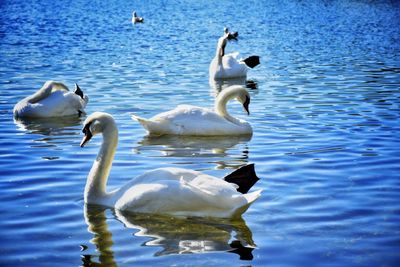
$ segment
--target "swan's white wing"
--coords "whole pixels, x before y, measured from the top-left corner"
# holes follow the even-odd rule
[[[188,170],[173,168],[165,168],[148,172],[136,178],[128,185],[120,189],[120,193],[116,192],[117,201],[114,208],[125,210],[129,210],[137,212],[145,212],[166,213],[178,215],[193,216],[205,216],[228,217],[237,210],[249,204],[248,203],[245,195],[238,193],[233,185],[222,180],[211,176]]]
[[[237,126],[209,109],[188,105],[181,105],[173,110],[159,114],[149,120],[157,124],[157,130],[159,133],[192,135],[215,135],[230,134],[237,132]]]
[[[222,58],[222,64],[218,66],[218,62],[217,57],[213,59],[210,65],[209,72],[211,77],[215,79],[223,79],[230,78],[245,77],[247,74],[247,69],[248,69],[244,62],[242,62],[238,60],[239,52],[235,52],[233,53],[225,54]]]
[[[80,110],[82,112],[86,105],[86,102],[77,95],[72,92],[61,90],[57,90],[49,95],[45,98],[35,103],[24,102],[18,103],[15,109],[19,116],[23,117],[54,117],[65,116],[78,115]]]

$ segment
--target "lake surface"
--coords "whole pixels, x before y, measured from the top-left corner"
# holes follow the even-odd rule
[[[96,263],[111,266],[400,266],[400,248],[400,1],[142,1],[0,1],[0,214],[0,266],[91,266]],[[50,121],[13,121],[12,110],[16,102],[39,89],[47,79],[62,81],[71,88],[76,81],[90,99],[86,112],[104,111],[113,114],[119,127],[119,144],[107,188],[115,188],[147,170],[162,167],[182,167],[221,177],[248,163],[254,163],[260,180],[253,188],[264,190],[260,199],[238,220],[192,218],[188,219],[157,215],[125,214],[112,210],[84,206],[83,191],[87,176],[102,140],[98,136],[84,148],[79,147],[83,117]],[[251,90],[250,116],[246,116],[238,102],[229,104],[229,112],[252,123],[254,133],[251,138],[183,138],[171,137],[149,138],[141,126],[130,118],[131,114],[148,117],[182,104],[212,107],[215,94],[224,85],[208,83],[208,65],[215,53],[216,43],[225,26],[239,33],[239,41],[228,43],[227,52],[240,51],[243,56],[261,55],[261,65],[250,71],[247,77],[258,86]],[[131,14],[135,9],[146,23],[131,25]]]

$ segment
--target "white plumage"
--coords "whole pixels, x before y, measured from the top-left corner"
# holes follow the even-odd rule
[[[243,105],[247,112],[250,101],[250,96],[246,89],[242,86],[231,86],[220,92],[215,101],[215,110],[189,105],[180,105],[173,110],[161,113],[155,116],[150,119],[146,119],[133,115],[132,119],[139,121],[148,132],[153,135],[161,135],[165,134],[180,135],[215,136],[220,135],[239,135],[252,134],[252,129],[249,123],[243,120],[232,117],[227,111],[226,106],[228,101],[235,98]]]
[[[74,92],[69,91],[68,87],[61,83],[62,82],[48,81],[35,93],[25,98],[17,103],[13,109],[14,117],[19,118],[40,118],[57,117],[79,115],[84,112],[84,109],[88,102],[88,97],[84,95],[77,84]]]
[[[252,68],[259,64],[259,56],[253,56],[243,60],[239,58],[239,52],[235,52],[227,54],[225,52],[225,48],[227,43],[229,39],[230,34],[226,28],[223,36],[219,38],[217,45],[216,55],[212,60],[209,67],[209,73],[210,79],[228,79],[235,78],[246,77],[249,67]]]

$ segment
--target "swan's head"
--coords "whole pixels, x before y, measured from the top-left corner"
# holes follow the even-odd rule
[[[223,37],[227,39],[228,41],[233,40],[237,41],[238,34],[237,30],[236,32],[229,32],[229,30],[226,26],[224,29],[224,33]]]
[[[97,134],[106,132],[108,130],[116,130],[116,126],[114,118],[111,115],[107,113],[101,112],[95,112],[85,119],[83,130],[81,131],[85,134],[80,144],[81,147],[85,146],[86,143],[91,140],[91,138]],[[110,126],[113,129],[109,129]]]
[[[218,111],[221,107],[225,107],[226,103],[231,99],[235,99],[240,103],[242,104],[244,108],[248,115],[250,115],[249,109],[250,99],[250,95],[246,89],[246,88],[240,85],[232,85],[222,90],[217,96],[215,100],[215,107]]]

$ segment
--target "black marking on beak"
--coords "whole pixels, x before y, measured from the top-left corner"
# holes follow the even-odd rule
[[[84,147],[87,142],[90,141],[90,140],[93,136],[90,130],[91,121],[90,123],[89,121],[89,123],[85,125],[82,131],[85,135],[82,140],[80,144],[80,147]]]
[[[250,101],[250,97],[246,95],[246,99],[244,103],[243,102],[243,106],[246,111],[248,115],[250,115],[249,108]]]
[[[75,84],[75,88],[74,93],[78,95],[83,99],[84,99],[84,95],[82,90],[80,88],[76,82]]]

